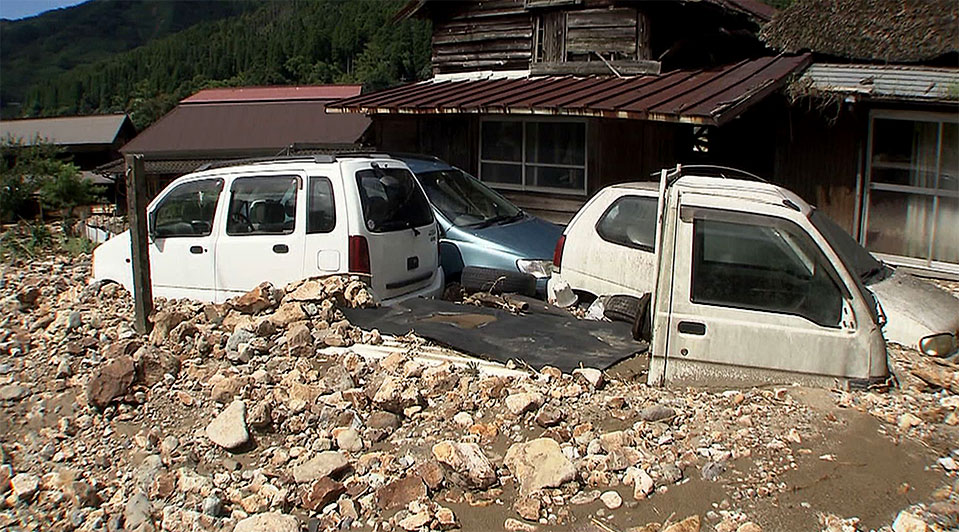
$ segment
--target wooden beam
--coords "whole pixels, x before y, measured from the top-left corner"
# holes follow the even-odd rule
[[[127,195],[131,245],[131,255],[133,274],[135,318],[135,329],[142,334],[149,334],[151,327],[149,317],[153,310],[153,302],[148,245],[148,222],[146,210],[147,199],[146,175],[142,155],[135,154],[126,157],[127,175]]]
[[[613,73],[603,61],[590,61],[551,63],[535,63],[531,65],[531,74],[536,75],[613,75]],[[608,62],[622,75],[644,75],[648,74],[659,75],[661,66],[659,61],[612,61]]]

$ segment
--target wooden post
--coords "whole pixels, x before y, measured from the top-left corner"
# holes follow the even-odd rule
[[[142,155],[131,155],[126,158],[128,216],[130,228],[135,314],[135,329],[142,334],[148,334],[152,328],[149,317],[153,310],[153,302],[148,244],[148,221],[146,209],[146,177]]]
[[[650,30],[650,23],[649,16],[641,11],[637,11],[637,39],[636,60],[648,60],[652,59],[651,37]]]

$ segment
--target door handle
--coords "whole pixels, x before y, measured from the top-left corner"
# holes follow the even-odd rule
[[[682,321],[678,323],[678,329],[680,333],[690,334],[697,335],[705,335],[706,327],[704,323],[686,321]]]
[[[195,245],[190,247],[190,252],[193,254],[202,254],[203,250],[202,246]]]
[[[277,244],[272,247],[273,252],[279,254],[283,254],[288,253],[289,249],[288,245],[282,244]]]

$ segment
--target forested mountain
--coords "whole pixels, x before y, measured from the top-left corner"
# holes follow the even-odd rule
[[[355,82],[377,88],[429,75],[430,37],[429,23],[420,21],[389,22],[402,0],[328,0],[234,1],[175,1],[141,0],[132,2],[96,1],[23,21],[2,21],[4,106],[20,116],[40,116],[127,111],[141,129],[172,108],[177,101],[204,87]],[[47,38],[30,37],[29,31],[40,32],[41,19],[93,5],[99,9],[115,6],[124,17],[135,8],[146,18],[154,18],[153,30],[159,39],[147,37],[146,44],[121,53],[103,52],[106,58],[81,64],[60,74],[31,75],[10,66],[24,62],[27,51],[47,47],[48,53],[74,33],[75,27],[58,34],[52,30]],[[142,24],[127,29],[104,24],[100,32],[105,39],[112,30],[124,35],[114,47],[121,48],[144,38],[150,31]],[[63,52],[64,69],[75,59],[93,51]],[[186,25],[191,12],[201,22],[173,34],[173,28]],[[7,105],[22,93],[18,110]],[[34,30],[24,30],[18,24],[33,23]],[[11,49],[16,41],[21,43],[21,50]],[[154,15],[143,15],[152,8]],[[89,26],[84,31],[97,32]],[[55,68],[43,65],[48,72]],[[103,12],[96,16],[110,17]]]

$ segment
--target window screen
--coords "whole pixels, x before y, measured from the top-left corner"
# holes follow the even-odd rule
[[[694,222],[693,270],[691,301],[698,303],[797,315],[823,326],[839,327],[842,304],[842,292],[828,272],[825,259],[811,241],[797,229],[792,230],[780,224],[758,225],[697,218]]]
[[[335,208],[332,185],[329,179],[324,177],[310,177],[309,184],[308,217],[307,233],[327,233],[332,231],[336,225]]]
[[[216,207],[223,184],[222,179],[212,179],[190,182],[179,185],[166,196],[154,211],[153,222],[154,232],[158,238],[192,236],[206,236],[211,234]]]
[[[657,199],[637,196],[625,196],[616,200],[607,210],[600,219],[597,225],[597,231],[601,238],[612,243],[649,251],[653,251],[656,226]]]
[[[295,176],[273,176],[265,177],[238,178],[233,183],[227,223],[227,235],[284,234],[292,233],[295,226],[296,197],[298,180]]]

